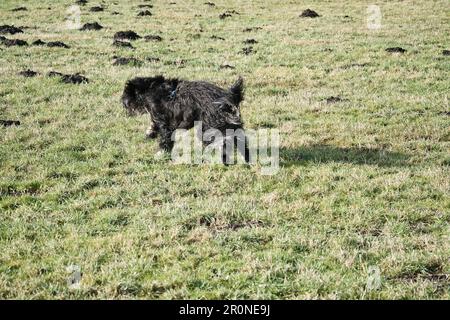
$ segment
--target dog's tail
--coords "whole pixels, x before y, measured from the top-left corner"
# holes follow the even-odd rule
[[[243,100],[243,78],[241,77],[239,77],[237,81],[231,86],[230,91],[232,95],[232,99],[234,104],[237,105]]]

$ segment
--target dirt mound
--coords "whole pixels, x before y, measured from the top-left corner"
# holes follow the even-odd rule
[[[152,13],[148,10],[143,11],[139,12],[137,16],[139,17],[144,16],[152,16]]]
[[[56,47],[67,48],[65,49],[71,48],[68,45],[60,41],[50,41],[52,42],[48,42],[47,45],[49,47]]]
[[[88,10],[91,12],[100,12],[104,11],[104,8],[100,6],[96,6],[92,7]]]
[[[50,77],[60,77],[63,83],[74,84],[88,83],[89,81],[89,79],[85,77],[78,73],[74,74],[63,74],[59,72],[52,71],[48,73],[49,78]]]
[[[75,74],[63,75],[61,79],[63,83],[70,83],[74,84],[87,83],[89,82],[89,79],[83,76],[78,73]]]
[[[79,29],[82,31],[95,30],[100,30],[104,27],[99,24],[100,23],[94,22],[92,23],[87,23],[82,26],[83,27]]]
[[[391,53],[405,53],[407,50],[403,48],[399,47],[389,47],[391,48],[386,48],[385,51]]]
[[[7,127],[10,126],[19,126],[21,124],[20,121],[14,120],[0,120],[0,125]]]
[[[159,42],[163,40],[162,37],[161,37],[157,35],[147,35],[143,38],[147,41],[155,41]]]
[[[20,28],[16,27],[12,25],[1,25],[0,28],[0,34],[6,34],[6,33],[10,34],[23,33],[23,30]]]
[[[9,47],[12,46],[27,46],[28,44],[26,41],[18,39],[8,39],[4,37],[0,37],[0,42],[4,45]]]
[[[228,17],[232,17],[234,15],[239,15],[239,13],[237,11],[233,10],[229,10],[219,15],[220,20],[221,19],[224,19]]]
[[[32,45],[42,46],[46,44],[46,42],[45,42],[40,39],[37,40],[33,42],[32,41]]]
[[[18,7],[11,10],[13,12],[25,11],[27,11],[29,10],[25,7]]]
[[[260,30],[263,28],[261,27],[250,27],[243,29],[243,32],[250,32],[258,30]]]
[[[114,40],[113,42],[113,46],[120,47],[122,47],[134,49],[134,48],[130,42],[118,40]]]
[[[303,11],[300,16],[301,17],[316,18],[321,16],[316,12],[315,11],[310,9],[307,9]]]
[[[231,17],[235,14],[239,14],[240,13],[235,10],[228,10],[226,11],[220,15],[219,16],[220,19],[224,19],[230,17]]]
[[[136,40],[142,38],[136,32],[129,30],[127,31],[120,31],[115,33],[114,35],[114,39],[117,40]]]
[[[323,100],[325,100],[327,104],[332,104],[341,102],[346,101],[348,100],[346,99],[344,99],[339,96],[331,96],[325,99]]]
[[[246,47],[242,49],[241,53],[245,55],[249,55],[255,52],[253,48],[254,47]]]
[[[245,44],[257,44],[258,42],[257,40],[253,39],[247,39],[242,42]]]
[[[118,57],[117,57],[113,63],[114,66],[127,65],[138,67],[142,65],[143,64],[142,61],[139,60],[134,58]]]
[[[21,71],[18,74],[25,77],[34,77],[38,75],[40,73],[31,70],[29,69]]]
[[[224,19],[228,17],[232,17],[232,15],[228,13],[223,13],[219,15],[220,20],[221,19]]]
[[[227,64],[223,64],[218,67],[221,69],[235,69],[235,67],[231,65]]]
[[[27,11],[29,10],[25,7],[18,7],[11,10],[13,12],[23,11]]]

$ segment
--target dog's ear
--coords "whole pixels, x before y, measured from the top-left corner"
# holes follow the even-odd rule
[[[166,91],[168,92],[172,92],[172,91],[176,90],[179,80],[175,79],[165,79],[164,83],[161,84],[161,88]]]
[[[134,97],[136,94],[136,81],[135,79],[131,79],[127,81],[124,88],[124,92],[123,94],[125,97],[125,95],[130,97]]]
[[[139,77],[128,80],[126,83],[125,90],[128,94],[133,95],[135,95],[139,94],[143,92],[148,88],[149,84],[149,78],[142,78]]]
[[[155,88],[160,86],[164,84],[166,81],[166,79],[161,75],[151,78],[151,87]]]
[[[240,76],[237,81],[233,84],[229,90],[231,94],[234,105],[239,106],[240,102],[242,101],[244,97],[244,92],[243,94],[244,87],[243,78]]]
[[[135,79],[130,79],[128,80],[127,80],[125,85],[125,89],[132,90],[134,90],[135,83],[134,85],[135,80],[134,82]]]

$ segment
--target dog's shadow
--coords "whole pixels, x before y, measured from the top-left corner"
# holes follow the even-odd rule
[[[384,167],[395,166],[407,166],[410,158],[407,154],[396,152],[392,152],[381,149],[375,149],[352,147],[348,148],[326,145],[317,145],[304,146],[296,148],[280,148],[280,166],[285,167],[304,165],[310,163],[318,163],[341,162],[362,165],[362,164],[384,166]]]

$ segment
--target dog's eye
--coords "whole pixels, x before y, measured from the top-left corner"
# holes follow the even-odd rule
[[[221,106],[222,111],[229,113],[232,113],[233,111],[232,105],[231,107],[229,104],[225,104]]]

